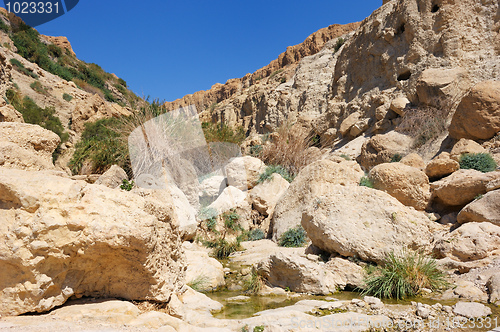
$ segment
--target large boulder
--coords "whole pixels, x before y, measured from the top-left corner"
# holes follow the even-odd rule
[[[203,180],[200,184],[200,191],[199,193],[200,201],[204,203],[207,202],[213,202],[222,192],[227,186],[225,177],[221,175],[215,175]]]
[[[349,260],[339,257],[332,257],[325,265],[326,269],[327,269],[342,279],[341,285],[345,285],[351,289],[362,288],[365,284],[365,279],[366,273],[364,268],[357,264]]]
[[[477,197],[493,190],[500,188],[500,172],[495,172],[483,173],[479,171],[470,169],[463,169],[453,173],[449,176],[431,184],[431,190],[437,201],[449,206],[462,206],[467,204],[474,200]]]
[[[123,180],[128,180],[128,176],[124,170],[120,167],[117,165],[112,165],[108,170],[99,177],[95,183],[96,184],[104,185],[105,186],[111,188],[116,188],[120,186],[122,184]]]
[[[374,136],[368,141],[363,144],[361,153],[357,160],[361,166],[368,170],[377,165],[382,163],[386,163],[390,162],[393,156],[397,154],[405,154],[411,146],[412,140],[410,137],[394,131],[388,133]]]
[[[189,201],[183,191],[182,191],[174,185],[169,185],[166,190],[157,190],[154,192],[155,198],[161,202],[168,202],[170,198],[173,202],[175,214],[179,224],[179,230],[183,241],[193,240],[197,232],[198,222],[196,219],[197,210],[191,206]]]
[[[361,186],[355,187],[345,187],[337,185],[318,197],[320,203],[315,205],[311,204],[304,213],[302,219],[302,224],[313,244],[317,247],[330,253],[337,253],[346,257],[356,257],[366,261],[381,262],[388,253],[407,247],[429,251],[431,233],[439,227],[436,223],[431,222],[424,214],[407,207],[385,192]]]
[[[247,193],[233,186],[230,186],[225,188],[218,198],[211,204],[207,208],[215,210],[217,214],[221,214],[234,208],[246,205],[249,205]]]
[[[455,260],[464,262],[478,260],[500,254],[500,227],[487,222],[481,223],[467,223],[461,226],[450,233],[446,234],[435,241],[434,252],[439,258],[449,257]]]
[[[399,163],[407,165],[418,169],[422,171],[426,168],[425,162],[424,161],[420,155],[416,153],[410,153],[401,159]]]
[[[30,170],[35,170],[54,169],[52,158],[52,154],[60,142],[60,139],[58,135],[37,125],[28,124],[16,122],[0,122],[0,166],[19,169]]]
[[[462,155],[465,154],[483,153],[487,152],[481,145],[474,141],[468,139],[462,138],[454,145],[452,150],[450,154],[451,158],[457,161],[459,161]]]
[[[418,210],[425,210],[429,203],[431,197],[429,180],[426,174],[419,169],[400,163],[386,163],[375,166],[370,172],[370,178],[373,182],[375,188],[386,192],[397,199],[406,206],[411,206]]]
[[[492,310],[488,307],[483,304],[479,303],[471,302],[466,302],[460,301],[453,306],[453,314],[463,316],[469,319],[476,319],[488,316],[492,314]]]
[[[441,178],[445,176],[449,175],[456,171],[460,169],[460,164],[455,160],[451,158],[449,152],[443,152],[428,163],[425,169],[426,175],[431,179]]]
[[[24,123],[24,120],[22,114],[17,111],[13,106],[5,103],[5,101],[1,100],[0,103],[4,104],[0,106],[0,122],[19,122]]]
[[[461,224],[469,222],[489,222],[498,226],[500,226],[500,190],[495,190],[485,194],[484,196],[479,199],[475,200],[463,208],[460,212],[457,217],[457,221]]]
[[[184,243],[187,266],[185,281],[187,284],[199,291],[212,291],[223,287],[225,284],[223,265],[214,258],[210,257],[206,251],[192,247],[192,245],[188,243]]]
[[[288,288],[294,292],[324,295],[335,293],[343,281],[337,276],[317,263],[295,253],[290,253],[285,251],[270,255],[267,259],[261,262],[257,265],[257,273],[265,279],[269,284],[283,288]]]
[[[267,216],[272,214],[277,203],[282,196],[290,186],[289,182],[284,179],[280,174],[274,173],[269,180],[264,181],[253,188],[250,192],[250,197],[253,207],[263,215]]]
[[[486,140],[495,136],[500,130],[500,81],[485,81],[477,84],[471,90],[461,101],[453,117],[449,130],[450,136],[456,139],[467,138],[476,140],[481,139]]]
[[[351,186],[358,186],[360,179],[364,174],[359,165],[353,161],[344,161],[337,163],[330,160],[321,160],[313,163],[302,169],[285,193],[277,203],[273,216],[273,240],[277,241],[283,233],[289,229],[300,225],[303,212],[308,205],[315,201],[323,194],[327,192],[336,185]]]
[[[227,182],[228,186],[232,186],[244,191],[248,189],[252,189],[256,185],[261,173],[265,171],[266,167],[264,163],[259,159],[254,157],[248,156],[241,157],[235,158],[225,167],[227,178]]]
[[[135,193],[117,190],[53,175],[47,172],[33,172],[1,168],[0,174],[0,203],[3,211],[0,215],[0,315],[16,315],[28,312],[42,312],[63,304],[70,296],[114,297],[132,300],[149,300],[161,302],[168,302],[172,294],[181,288],[185,265],[172,200],[161,202],[153,198],[151,190],[139,190]]]
[[[451,103],[461,97],[465,91],[469,88],[470,84],[465,70],[461,68],[444,69],[440,68],[429,68],[422,72],[417,82],[416,91],[420,102],[436,108],[449,107]]]
[[[486,285],[488,289],[489,295],[489,302],[497,305],[500,305],[500,274],[496,274],[491,276]]]

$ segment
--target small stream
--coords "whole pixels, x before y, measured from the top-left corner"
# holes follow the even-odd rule
[[[214,313],[214,317],[221,319],[242,319],[251,317],[256,313],[264,310],[273,309],[290,306],[301,300],[309,299],[316,300],[330,300],[334,298],[338,300],[349,301],[353,299],[362,299],[361,293],[345,291],[334,294],[330,296],[319,296],[305,295],[293,297],[285,296],[260,296],[256,295],[250,296],[250,300],[239,302],[235,302],[227,301],[227,299],[244,294],[240,291],[232,291],[222,290],[224,291],[210,292],[205,294],[212,299],[221,303],[225,306],[221,311]],[[416,297],[404,300],[384,299],[383,302],[388,305],[411,305],[412,301],[431,305],[439,303],[452,306],[459,300],[438,301],[427,298]],[[500,308],[493,305],[488,305],[494,313],[490,316],[493,326],[489,328],[471,328],[453,329],[453,331],[491,331],[495,326],[495,317],[497,322],[497,326],[500,327]]]

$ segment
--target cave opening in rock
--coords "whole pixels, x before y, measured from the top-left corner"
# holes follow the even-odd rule
[[[397,32],[397,34],[401,34],[405,32],[405,23],[402,23],[398,29]]]
[[[399,81],[403,81],[407,80],[411,77],[411,73],[408,69],[408,71],[404,71],[404,72],[398,75],[397,80]]]
[[[433,6],[431,10],[432,13],[436,13],[438,10],[439,12],[440,6],[436,4],[434,5]]]

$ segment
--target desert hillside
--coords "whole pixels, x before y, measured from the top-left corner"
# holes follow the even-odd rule
[[[253,73],[167,103],[143,101],[128,90],[125,81],[77,58],[67,38],[42,36],[5,12],[0,13],[0,91],[4,100],[0,107],[0,328],[12,331],[360,331],[500,331],[500,2],[488,0],[384,0],[382,5],[362,22],[343,25],[334,24],[311,34],[302,44],[288,47],[277,59]]]

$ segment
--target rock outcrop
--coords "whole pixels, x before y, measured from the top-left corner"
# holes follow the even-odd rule
[[[407,207],[388,194],[381,191],[361,186],[355,187],[347,187],[336,185],[331,187],[329,191],[317,196],[319,203],[315,205],[310,204],[302,217],[301,223],[312,242],[315,246],[327,252],[340,254],[345,257],[357,257],[365,261],[381,262],[387,254],[392,251],[396,252],[404,248],[420,249],[426,251],[430,251],[430,238],[433,231],[437,230],[439,226],[428,219],[424,214]]]
[[[478,140],[481,139],[489,139],[495,136],[500,130],[500,81],[487,81],[476,84],[471,90],[461,101],[453,117],[449,130],[450,136],[456,139],[465,138]]]
[[[265,216],[269,216],[273,214],[275,207],[277,203],[289,187],[290,185],[280,174],[274,173],[271,178],[259,184],[252,189],[249,194],[252,204],[254,209],[258,211]]]
[[[455,260],[465,262],[478,260],[500,254],[500,227],[487,222],[480,223],[467,223],[461,226],[450,233],[446,234],[435,242],[434,253],[441,257],[449,257]]]
[[[174,292],[178,291],[182,284],[185,263],[180,246],[178,223],[173,212],[172,200],[160,202],[151,197],[151,191],[141,190],[135,193],[110,189],[103,186],[93,185],[44,172],[32,172],[2,168],[0,172],[0,229],[0,238],[0,315],[16,315],[28,312],[42,312],[62,304],[71,296],[115,297],[133,300],[147,300],[168,302]]]
[[[267,260],[262,261],[257,267],[257,273],[263,277],[271,285],[289,289],[295,292],[325,295],[336,292],[340,285],[345,286],[340,278],[328,270],[323,268],[317,263],[311,261],[305,257],[292,253],[282,252],[270,256]]]
[[[498,226],[500,226],[500,190],[495,190],[490,192],[489,192],[482,197],[475,200],[469,204],[464,207],[460,212],[457,217],[457,221],[461,224],[469,222],[489,222]]]
[[[352,23],[345,25],[341,25],[335,24],[311,34],[304,42],[298,45],[288,47],[286,51],[279,56],[278,59],[274,60],[267,66],[258,70],[252,74],[247,74],[244,78],[228,80],[225,84],[215,84],[210,90],[204,91],[199,91],[172,102],[166,103],[167,110],[173,110],[183,106],[194,104],[198,110],[210,109],[212,105],[219,103],[234,96],[234,99],[242,99],[243,104],[247,105],[246,110],[253,112],[247,107],[253,104],[252,98],[246,98],[242,96],[242,92],[246,94],[243,90],[247,89],[257,82],[267,78],[281,69],[285,69],[291,66],[290,70],[294,69],[299,61],[305,57],[313,55],[319,52],[328,41],[335,39],[354,30],[359,27],[359,23]],[[274,82],[270,82],[273,87],[279,86],[279,81]]]
[[[456,171],[460,169],[460,165],[459,162],[451,158],[449,152],[443,152],[428,163],[425,169],[426,175],[431,179],[441,178],[445,176],[449,175]]]
[[[449,206],[462,206],[471,202],[480,195],[483,195],[490,191],[500,188],[500,171],[485,173],[470,169],[462,169],[441,180],[431,183],[431,190],[437,201]]]
[[[8,168],[13,168],[29,170],[39,170],[54,169],[54,165],[52,161],[52,154],[56,148],[60,141],[60,137],[51,131],[44,129],[40,126],[16,122],[0,122],[0,166]]]
[[[401,155],[406,154],[409,150],[412,142],[411,138],[407,136],[394,131],[392,131],[386,134],[377,135],[371,138],[363,144],[360,155],[357,160],[361,166],[368,170],[379,164],[390,162],[393,157],[398,154]]]
[[[425,210],[429,204],[429,201],[431,197],[429,180],[426,174],[419,169],[400,163],[386,163],[375,166],[369,173],[370,178],[373,182],[375,189],[383,190],[395,198],[406,206],[411,206],[418,210]]]
[[[61,36],[56,36],[58,37],[53,36],[49,36],[41,35],[41,37],[50,43],[51,43],[61,48],[69,51],[71,55],[76,56],[69,41],[67,37]]]
[[[358,186],[360,180],[364,173],[356,162],[350,161],[344,161],[337,163],[330,160],[321,160],[313,163],[302,169],[278,202],[275,209],[272,222],[273,228],[272,237],[274,241],[277,241],[283,233],[289,229],[300,225],[303,213],[308,206],[314,202],[319,203],[322,195],[337,185],[350,186]]]

